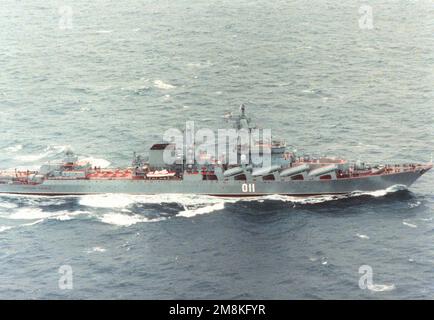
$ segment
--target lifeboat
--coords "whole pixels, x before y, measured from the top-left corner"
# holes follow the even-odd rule
[[[384,167],[379,167],[381,168],[372,169],[371,172],[373,175],[377,175],[382,174],[385,172],[386,172],[386,168]]]
[[[176,172],[170,172],[164,169],[164,170],[159,171],[155,171],[147,173],[146,176],[149,178],[166,178],[175,176]]]

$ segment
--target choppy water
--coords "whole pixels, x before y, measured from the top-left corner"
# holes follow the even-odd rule
[[[128,165],[133,150],[143,152],[169,127],[181,127],[186,120],[201,121],[202,126],[220,127],[223,111],[235,110],[243,101],[263,126],[270,127],[302,151],[376,161],[428,161],[433,148],[433,48],[434,9],[432,1],[372,1],[374,30],[359,29],[359,8],[366,1],[204,1],[132,1],[128,4],[115,1],[43,1],[2,1],[0,9],[0,168],[31,167],[56,158],[69,145],[81,156],[101,165]],[[408,191],[397,188],[353,196],[300,199],[273,197],[244,200],[174,195],[144,196],[109,195],[53,198],[14,196],[0,196],[0,298],[433,298],[434,236],[434,173],[428,173]],[[58,268],[68,264],[73,270],[73,290],[60,290]],[[362,264],[372,266],[374,284],[365,290],[359,289],[359,268]],[[66,29],[59,28],[59,12],[72,18]]]

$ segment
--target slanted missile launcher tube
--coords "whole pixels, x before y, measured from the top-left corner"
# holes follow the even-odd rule
[[[230,169],[229,169],[224,172],[224,177],[229,177],[234,176],[240,174],[242,174],[244,172],[244,168],[240,167],[235,167]]]
[[[253,177],[268,175],[272,173],[281,169],[281,166],[279,165],[275,165],[268,167],[264,168],[260,168],[253,171],[252,174]]]
[[[308,164],[303,164],[298,166],[286,169],[280,172],[280,176],[282,177],[293,176],[308,171],[310,167],[309,166]]]
[[[328,173],[335,172],[337,169],[338,171],[338,166],[335,164],[331,165],[330,165],[318,168],[311,171],[308,174],[309,177],[317,177]]]

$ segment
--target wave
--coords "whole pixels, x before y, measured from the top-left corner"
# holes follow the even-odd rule
[[[32,225],[47,220],[67,221],[82,216],[88,217],[107,224],[126,227],[139,223],[162,221],[176,217],[190,218],[202,215],[221,212],[226,209],[226,204],[273,201],[291,205],[302,204],[313,204],[322,203],[366,195],[374,197],[378,197],[402,190],[402,187],[395,186],[384,190],[369,192],[357,192],[347,195],[327,195],[304,198],[278,195],[272,195],[243,198],[229,198],[189,194],[132,195],[124,194],[107,194],[76,196],[58,196],[54,197],[21,195],[7,195],[1,196],[0,209],[7,209],[0,212],[0,217],[13,220],[31,220],[32,222],[23,225]],[[153,216],[149,216],[149,207],[152,215],[154,205],[168,207],[169,213],[174,212],[174,214],[163,214],[159,208]],[[404,220],[402,224],[416,229],[417,225],[409,223]],[[370,239],[367,235],[357,233],[356,236],[361,239]],[[147,215],[143,215],[143,208],[147,211]],[[64,210],[71,206],[71,210]],[[75,208],[77,205],[82,208]],[[168,204],[177,204],[173,206]]]
[[[371,284],[366,287],[371,291],[376,292],[390,291],[395,289],[395,285],[393,284],[388,285],[386,284]]]
[[[369,236],[362,234],[357,233],[356,236],[361,239],[365,239],[368,240],[371,238]]]
[[[10,203],[4,202],[6,203],[0,203],[0,208],[9,209],[13,209],[19,207],[14,203]]]
[[[224,199],[210,196],[205,196],[190,194],[170,194],[148,195],[111,194],[100,194],[98,195],[86,195],[80,197],[79,204],[84,206],[102,208],[124,208],[136,203],[147,204],[160,204],[177,203],[183,206],[190,206],[212,204],[219,203],[223,201],[228,202],[235,202],[235,199],[231,199],[221,200]]]
[[[126,207],[136,202],[133,197],[127,195],[121,194],[103,194],[99,195],[87,195],[80,197],[79,204],[83,206],[101,208],[121,208]]]
[[[3,232],[11,229],[14,227],[8,226],[0,226],[0,232]]]
[[[63,221],[66,220],[71,220],[75,216],[89,214],[89,211],[81,211],[83,210],[71,211],[62,210],[56,211],[44,211],[40,208],[30,207],[22,207],[6,215],[2,213],[1,217],[13,220],[43,220],[39,222],[41,222],[46,219],[54,219]]]
[[[408,190],[407,186],[398,184],[384,189],[373,191],[355,191],[351,193],[350,192],[350,196],[355,196],[366,195],[374,197],[382,197],[387,195],[387,194]]]
[[[25,154],[17,155],[13,158],[20,162],[30,163],[35,162],[43,162],[43,160],[50,160],[64,152],[70,147],[65,145],[65,146],[59,145],[61,146],[47,146],[42,152],[33,154]],[[109,167],[111,163],[106,159],[90,157],[84,156],[79,157],[79,161],[87,162],[94,166],[105,168]],[[10,170],[39,170],[40,164],[38,165],[22,165],[7,169]],[[19,151],[18,146],[14,147],[9,148],[15,148],[14,150]]]
[[[122,226],[127,227],[138,223],[147,222],[154,222],[161,221],[167,219],[162,217],[160,218],[151,219],[137,214],[112,213],[111,213],[110,213],[102,215],[99,219],[100,221],[104,223],[113,225],[118,226]]]
[[[8,216],[8,219],[21,220],[26,220],[43,219],[47,218],[53,215],[53,213],[45,212],[41,211],[43,210],[39,208],[34,208],[28,207],[30,208],[22,208],[13,213]]]
[[[220,202],[222,203],[218,203],[204,207],[193,209],[191,209],[185,208],[185,210],[180,212],[177,216],[186,217],[188,218],[193,217],[197,215],[207,214],[216,211],[223,210],[224,208],[224,202]]]
[[[79,161],[82,162],[87,162],[91,164],[93,166],[104,168],[106,168],[110,166],[111,162],[105,159],[99,158],[87,157],[83,157],[85,158],[79,158]]]
[[[405,221],[403,221],[402,224],[409,227],[413,228],[417,228],[417,225],[410,223],[409,223]]]
[[[97,31],[93,31],[92,33],[97,34],[106,34],[111,33],[115,30],[95,30]]]
[[[18,144],[16,145],[4,148],[3,150],[8,153],[15,153],[23,149],[23,146],[20,144]]]
[[[122,209],[121,212],[131,212],[130,210],[124,209],[137,204],[151,204],[162,205],[175,203],[181,206],[184,210],[177,213],[176,216],[187,217],[192,217],[198,215],[210,213],[216,211],[223,210],[225,202],[235,202],[238,200],[230,199],[224,199],[208,196],[193,195],[173,194],[149,195],[108,194],[102,194],[100,195],[88,195],[80,197],[79,204],[87,207],[111,209]],[[104,214],[100,219],[101,221],[110,224],[127,226],[141,222],[158,221],[162,219],[156,218],[149,218],[136,214],[114,213]],[[168,217],[160,217],[166,219]]]
[[[86,250],[86,253],[99,252],[101,253],[106,252],[106,249],[102,247],[97,247],[99,246],[95,247],[94,247],[90,249]]]
[[[408,205],[409,208],[416,208],[420,206],[421,205],[421,201],[418,201],[414,202],[409,202]]]
[[[26,223],[19,226],[32,226],[43,222],[44,220],[45,219],[40,219],[33,222],[29,223]]]
[[[154,86],[157,88],[165,90],[176,88],[176,86],[166,83],[161,80],[155,80],[154,82]]]
[[[395,185],[386,189],[374,191],[355,191],[347,194],[331,195],[317,195],[304,197],[297,196],[277,195],[279,194],[271,195],[254,197],[244,198],[234,198],[245,202],[252,201],[264,202],[266,200],[283,202],[287,202],[295,204],[316,204],[346,199],[359,197],[364,196],[368,196],[376,198],[386,196],[386,195],[405,190],[407,190],[407,187],[402,185]]]
[[[69,146],[47,146],[44,150],[43,152],[35,154],[19,155],[15,156],[15,160],[17,160],[23,162],[34,162],[39,161],[46,158],[52,157],[64,152],[68,147]]]

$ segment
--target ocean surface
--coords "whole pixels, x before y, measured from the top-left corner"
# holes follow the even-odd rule
[[[37,1],[1,0],[0,11],[0,168],[34,168],[42,163],[59,159],[67,147],[98,166],[124,166],[130,163],[133,150],[143,154],[170,127],[182,128],[187,120],[194,120],[199,127],[222,128],[224,111],[237,111],[239,104],[245,103],[248,111],[263,127],[272,128],[274,135],[287,139],[300,153],[333,155],[373,162],[428,162],[433,151],[434,87],[434,1],[379,0],[207,1]],[[399,187],[348,196],[299,199],[275,196],[244,200],[188,195],[158,195],[152,196],[104,195],[73,197],[0,196],[0,299],[173,299],[311,299],[434,299],[434,173],[428,172],[408,190]],[[365,270],[372,269],[372,283],[363,289],[358,285]]]

